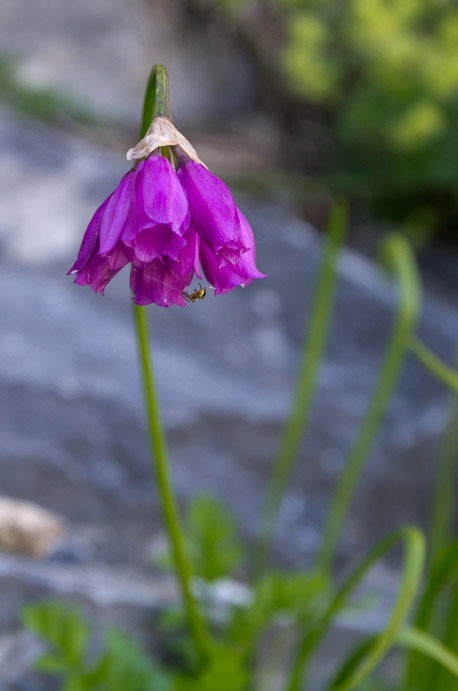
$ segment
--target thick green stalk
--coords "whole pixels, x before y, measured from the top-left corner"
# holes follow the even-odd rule
[[[394,235],[384,242],[383,257],[387,266],[395,275],[399,284],[399,305],[393,332],[384,359],[376,388],[363,422],[338,483],[325,526],[322,544],[318,557],[318,568],[326,572],[331,569],[336,548],[345,518],[360,475],[394,390],[409,344],[411,335],[417,321],[420,305],[420,286],[415,262],[408,244],[401,236]]]
[[[209,645],[209,640],[206,625],[199,612],[191,588],[191,569],[186,555],[170,473],[164,432],[160,416],[158,400],[154,385],[152,361],[150,350],[146,307],[134,305],[134,315],[144,391],[148,431],[154,471],[157,480],[159,493],[173,561],[175,566],[190,629],[197,653],[200,658],[204,657]],[[170,118],[169,86],[167,73],[163,65],[155,65],[150,74],[145,94],[140,137],[143,137],[155,115],[164,115]]]
[[[316,386],[316,382],[325,347],[333,302],[335,282],[335,266],[345,235],[347,216],[346,204],[339,203],[333,207],[329,224],[328,233],[315,296],[308,335],[304,342],[301,365],[290,415],[283,435],[270,479],[262,515],[254,562],[253,574],[257,577],[265,565],[270,549],[280,504],[295,462],[301,441],[305,433],[312,401]]]
[[[208,645],[208,636],[204,622],[199,613],[191,589],[191,570],[185,552],[182,535],[180,528],[177,508],[172,486],[164,432],[160,417],[158,400],[154,385],[152,364],[149,344],[147,314],[146,308],[135,305],[134,312],[145,399],[146,416],[154,470],[157,481],[161,503],[173,560],[178,578],[190,628],[197,652],[200,656],[204,656]]]

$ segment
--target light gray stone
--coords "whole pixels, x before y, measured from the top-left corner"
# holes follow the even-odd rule
[[[3,0],[0,6],[0,21],[2,28],[0,52],[15,59],[20,82],[27,87],[58,90],[85,108],[113,122],[120,121],[137,127],[144,87],[153,63],[166,63],[173,84],[172,105],[182,127],[210,118],[237,114],[252,103],[253,68],[243,51],[225,34],[211,35],[198,21],[191,23],[181,3],[176,0],[160,1],[129,0],[125,3],[114,3],[110,0],[81,0],[75,3],[58,0]]]

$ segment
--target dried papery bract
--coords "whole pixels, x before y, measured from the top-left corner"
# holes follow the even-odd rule
[[[154,118],[146,134],[133,148],[129,149],[126,155],[127,161],[136,160],[144,158],[150,155],[162,147],[173,146],[179,146],[186,155],[192,160],[206,167],[204,163],[199,158],[195,149],[179,130],[173,124],[167,117],[160,116]]]

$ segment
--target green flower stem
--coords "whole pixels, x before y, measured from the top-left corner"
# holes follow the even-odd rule
[[[169,85],[168,75],[164,65],[159,64],[154,65],[150,73],[145,93],[140,132],[140,138],[144,137],[154,117],[162,116],[171,119]]]
[[[393,235],[384,244],[382,257],[386,265],[395,275],[398,280],[400,296],[397,316],[389,345],[386,352],[375,391],[357,437],[338,483],[324,530],[322,545],[318,557],[318,568],[326,572],[331,569],[337,544],[347,512],[361,472],[378,430],[397,382],[399,375],[419,313],[421,298],[421,292],[416,265],[409,246],[401,236]]]
[[[458,394],[458,372],[447,365],[416,337],[412,337],[410,341],[410,348],[423,365],[438,379],[445,384],[456,394]]]
[[[158,401],[153,379],[153,371],[149,345],[147,314],[146,308],[135,305],[134,312],[139,353],[143,382],[148,430],[154,469],[157,480],[159,492],[173,560],[175,565],[190,628],[197,653],[201,657],[205,655],[209,641],[205,624],[199,613],[196,603],[191,590],[191,569],[185,553],[182,535],[180,528],[177,508],[170,476],[165,437],[159,411]]]
[[[145,307],[134,305],[134,312],[139,354],[144,390],[148,430],[154,469],[157,480],[164,518],[173,559],[192,636],[198,656],[203,658],[209,646],[209,639],[206,625],[199,612],[191,588],[191,569],[185,551],[176,502],[171,481],[165,439],[153,377],[153,371],[149,343],[147,313]],[[140,134],[140,139],[144,136],[154,116],[162,115],[170,118],[170,108],[168,75],[163,65],[155,65],[151,71],[145,93]]]
[[[327,238],[314,301],[308,335],[304,342],[302,358],[295,394],[290,414],[273,468],[264,505],[254,559],[253,574],[258,577],[264,567],[269,554],[280,504],[295,462],[299,448],[306,429],[320,365],[323,357],[332,309],[336,275],[335,267],[344,238],[347,224],[347,208],[344,203],[334,204],[329,223]]]
[[[401,539],[405,544],[405,556],[399,591],[386,627],[382,634],[376,638],[373,645],[362,662],[345,680],[336,687],[331,687],[333,691],[350,691],[368,675],[382,659],[396,640],[410,611],[419,587],[423,570],[425,555],[425,543],[422,533],[414,527],[405,527],[391,534],[375,547],[350,575],[339,589],[320,621],[313,627],[306,631],[299,645],[297,654],[293,664],[290,679],[286,687],[286,691],[300,691],[311,653],[326,634],[342,607],[373,565],[383,557]]]

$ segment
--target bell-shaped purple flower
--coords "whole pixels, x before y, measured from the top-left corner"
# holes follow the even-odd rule
[[[180,166],[177,173],[185,190],[189,203],[191,223],[201,239],[201,248],[200,257],[204,273],[209,283],[215,287],[215,294],[227,293],[238,285],[247,286],[256,278],[262,278],[266,276],[259,272],[255,263],[255,243],[253,233],[247,220],[236,206],[229,188],[204,166],[187,158]]]
[[[252,230],[247,220],[237,208],[237,215],[240,241],[244,250],[237,262],[217,255],[203,240],[201,244],[200,258],[204,274],[209,282],[215,289],[215,295],[227,293],[235,287],[240,285],[245,287],[252,283],[254,279],[266,277],[257,268],[255,262],[255,244]]]
[[[95,292],[103,293],[107,284],[122,267],[131,262],[131,284],[136,304],[146,304],[155,303],[165,307],[173,304],[186,305],[183,294],[193,278],[196,253],[197,237],[189,225],[189,210],[187,200],[175,171],[168,160],[161,156],[151,156],[125,175],[116,189],[96,212],[87,229],[76,261],[69,273],[76,273],[75,282],[81,285],[90,285]]]
[[[75,282],[80,285],[90,285],[94,291],[103,294],[106,286],[113,277],[128,263],[129,259],[125,254],[124,249],[120,243],[116,243],[109,254],[100,254],[100,238],[102,222],[112,199],[116,192],[115,190],[96,211],[85,233],[77,259],[68,273],[76,274]]]
[[[248,222],[237,208],[228,187],[202,165],[187,158],[176,173],[168,159],[160,155],[154,154],[142,160],[122,178],[117,188],[96,211],[85,233],[77,259],[69,273],[76,273],[75,282],[81,285],[90,285],[94,291],[103,294],[107,284],[126,264],[131,264],[130,284],[136,304],[143,305],[154,303],[166,307],[174,304],[185,305],[190,298],[186,292],[195,274],[201,279],[200,264],[208,281],[214,286],[216,294],[228,292],[238,285],[248,285],[253,279],[265,277],[256,269],[254,237]]]

